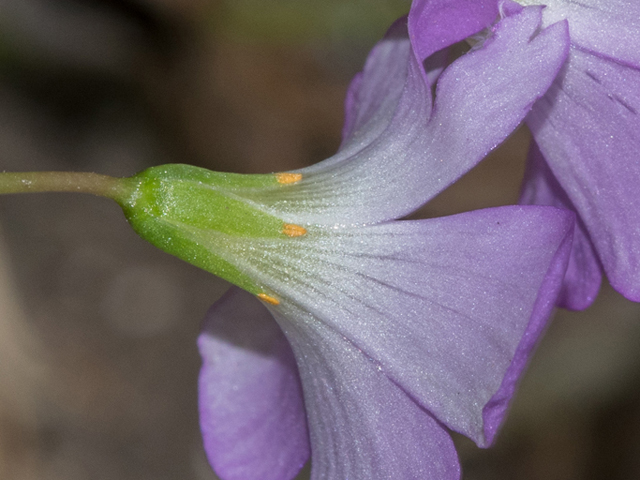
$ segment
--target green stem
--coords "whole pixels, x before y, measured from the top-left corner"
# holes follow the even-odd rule
[[[110,198],[122,205],[132,194],[134,187],[134,182],[127,178],[119,178],[87,172],[6,172],[0,174],[0,194],[54,192],[66,192],[85,193]]]

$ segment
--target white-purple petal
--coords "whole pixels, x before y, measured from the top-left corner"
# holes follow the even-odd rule
[[[614,288],[631,300],[640,301],[640,197],[638,193],[640,178],[640,71],[600,57],[572,48],[567,63],[547,94],[536,105],[526,120],[549,166],[583,221],[606,273]]]
[[[499,11],[496,0],[413,0],[409,20],[409,31],[417,58],[422,60],[430,56],[434,53],[453,44],[461,41],[486,28],[490,28],[498,16]]]
[[[367,145],[383,131],[391,120],[396,107],[404,88],[407,65],[406,51],[399,55],[398,46],[387,40],[394,38],[407,38],[411,39],[412,55],[418,63],[427,60],[424,82],[431,86],[444,68],[445,55],[437,55],[432,62],[427,59],[436,53],[492,25],[498,15],[498,9],[495,0],[414,0],[412,4],[409,17],[399,19],[389,30],[384,41],[375,46],[369,56],[363,72],[355,76],[348,90],[345,105],[345,124],[343,128],[343,143],[341,150],[349,143],[357,143]],[[426,94],[421,100],[427,104],[426,117],[430,114],[431,96]],[[361,138],[350,139],[352,133],[365,134],[369,140]],[[429,75],[434,69],[436,74]]]
[[[561,307],[573,310],[583,310],[592,304],[598,294],[602,277],[602,269],[584,224],[578,216],[576,223],[571,255],[565,276],[564,285],[560,293],[557,304]],[[554,176],[543,157],[536,143],[532,141],[528,156],[527,163],[520,200],[522,204],[548,205],[571,210],[575,210],[571,201]]]
[[[518,0],[520,4],[529,5],[541,4],[546,5],[543,15],[543,26],[547,26],[562,20],[567,20],[572,44],[583,50],[640,69],[640,2],[633,0],[582,0],[578,1],[564,0]]]
[[[342,160],[369,145],[384,132],[393,118],[395,110],[404,90],[410,51],[410,46],[407,40],[406,29],[407,18],[401,18],[392,25],[382,41],[378,42],[369,54],[363,70],[353,78],[348,90],[345,101],[345,122],[343,128],[343,141],[338,154],[322,163]],[[426,94],[423,100],[427,116],[431,106],[431,96]]]
[[[455,449],[449,434],[431,415],[417,404],[397,385],[388,378],[382,368],[351,342],[308,312],[290,304],[273,311],[287,335],[295,352],[303,384],[312,446],[312,480],[355,479],[381,480],[418,479],[456,480],[461,476]]]
[[[252,295],[234,286],[207,313],[198,343],[203,363],[199,379],[199,395],[200,421],[206,453],[213,468],[223,480],[291,480],[309,458],[309,439],[298,370],[289,344],[267,309]]]
[[[569,43],[565,23],[557,23],[530,39],[539,26],[540,14],[539,8],[531,7],[512,17],[507,17],[498,24],[493,37],[485,42],[485,47],[463,57],[449,67],[439,79],[433,112],[428,131],[429,138],[438,139],[430,145],[432,158],[440,160],[427,163],[428,178],[424,180],[424,188],[435,195],[458,178],[455,172],[466,172],[513,131],[529,111],[535,99],[542,97],[559,71],[566,56]],[[516,82],[516,78],[528,78],[526,83]]]
[[[348,119],[347,139],[342,148],[334,157],[301,171],[303,177],[301,181],[284,189],[236,192],[240,196],[291,223],[332,225],[373,223],[397,218],[413,211],[464,174],[505,138],[525,116],[533,102],[546,91],[564,60],[568,45],[568,35],[564,24],[555,25],[537,34],[541,15],[540,8],[532,7],[504,19],[495,27],[493,36],[479,49],[458,59],[440,75],[433,111],[430,102],[431,91],[420,60],[416,58],[407,37],[398,35],[398,27],[373,51],[363,75],[352,89],[350,102],[357,103],[356,96],[363,94],[363,102]],[[377,88],[395,98],[401,93],[393,109],[387,100],[372,103]],[[392,74],[393,82],[388,82],[389,70],[386,65],[403,75]],[[530,78],[523,86],[513,78]],[[399,60],[405,62],[404,71],[399,68]]]
[[[250,275],[280,298],[281,305],[272,309],[279,311],[293,304],[338,332],[380,365],[385,374],[446,425],[469,436],[482,446],[490,442],[493,430],[504,412],[508,397],[493,400],[495,414],[489,430],[483,423],[483,408],[496,395],[511,364],[516,361],[516,351],[529,324],[536,319],[546,319],[557,297],[570,251],[574,215],[568,212],[549,207],[502,207],[431,220],[395,222],[368,227],[337,229],[312,229],[294,242],[263,239],[240,241],[234,248]],[[545,288],[544,299],[538,298],[538,291]],[[528,358],[529,347],[518,358]],[[527,338],[536,339],[539,332]]]

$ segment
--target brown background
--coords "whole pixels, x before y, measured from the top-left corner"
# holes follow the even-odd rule
[[[408,3],[404,0],[272,1],[141,0],[99,1],[61,0],[0,0],[0,170],[75,170],[127,176],[151,165],[177,161],[225,171],[265,172],[297,168],[326,158],[337,149],[342,119],[342,101],[350,77],[360,69],[369,48]],[[143,242],[128,227],[117,207],[102,199],[77,195],[51,194],[0,198],[0,480],[153,480],[215,479],[202,452],[197,422],[196,385],[199,361],[195,346],[200,319],[207,308],[228,287],[224,282],[166,255]],[[542,343],[495,448],[480,451],[468,441],[457,437],[466,479],[640,479],[640,308],[605,287],[597,304],[584,313],[560,312]],[[529,136],[522,128],[486,161],[421,211],[421,216],[435,216],[515,202]]]

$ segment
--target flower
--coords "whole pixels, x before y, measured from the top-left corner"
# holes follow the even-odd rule
[[[526,204],[555,205],[573,209],[579,214],[573,250],[559,305],[573,309],[584,309],[597,297],[603,269],[614,288],[630,300],[640,301],[640,197],[637,190],[640,183],[640,2],[625,0],[552,0],[544,1],[518,0],[523,6],[535,3],[546,4],[543,14],[543,26],[565,18],[569,26],[571,46],[566,64],[545,96],[536,103],[526,120],[534,136],[521,201]]]
[[[177,180],[169,168],[148,182],[156,188],[151,196],[172,198],[162,209],[143,206],[144,214],[130,216],[138,231],[183,233],[189,253],[182,256],[241,285],[246,291],[234,287],[209,310],[198,342],[203,361],[200,377],[200,410],[205,449],[216,472],[225,480],[285,480],[293,477],[313,452],[312,479],[352,479],[459,478],[459,464],[447,428],[463,433],[484,447],[492,442],[518,380],[557,297],[570,251],[574,216],[567,211],[548,207],[503,207],[426,220],[398,221],[456,180],[512,131],[550,84],[564,61],[569,42],[565,22],[540,30],[541,8],[524,8],[490,27],[498,11],[491,2],[452,2],[454,15],[442,29],[428,27],[430,19],[447,17],[441,2],[415,1],[408,21],[398,21],[371,53],[363,70],[348,90],[343,144],[335,157],[303,170],[244,181],[200,175],[196,181]],[[213,216],[231,208],[234,225],[220,226],[216,218],[194,227],[190,209],[174,210],[179,190],[200,210],[207,190],[227,201]],[[489,26],[493,35],[481,47],[444,68],[432,54]],[[281,230],[251,226],[253,219],[264,225],[281,225]],[[173,239],[161,247],[176,252]],[[430,89],[437,80],[434,104]],[[522,86],[515,78],[531,79]]]

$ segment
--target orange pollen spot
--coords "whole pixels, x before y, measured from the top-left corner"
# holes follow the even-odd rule
[[[259,299],[267,303],[274,305],[278,305],[280,302],[278,299],[268,295],[264,293],[261,293],[257,295]]]
[[[288,184],[295,183],[301,180],[302,178],[302,174],[298,173],[289,173],[283,172],[285,173],[276,173],[276,178],[279,184]]]
[[[292,224],[287,224],[285,223],[283,227],[282,233],[288,236],[293,237],[297,237],[305,235],[308,231],[303,227],[298,225]]]

